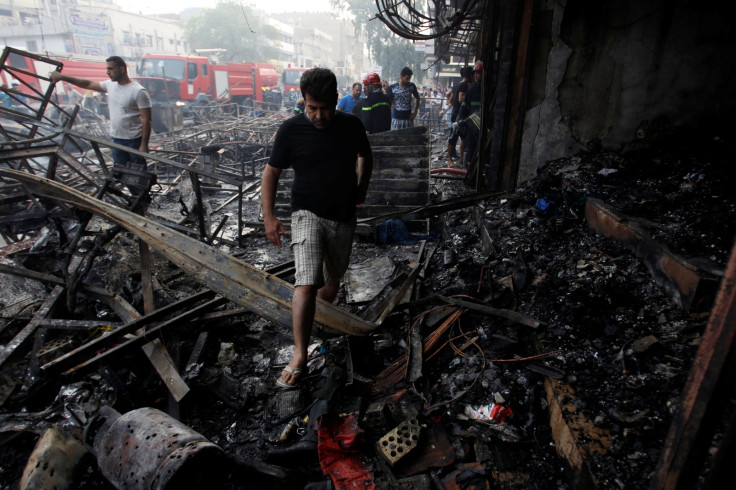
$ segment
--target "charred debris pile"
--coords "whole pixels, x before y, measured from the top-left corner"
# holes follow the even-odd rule
[[[647,488],[661,471],[658,465],[733,247],[736,195],[730,192],[725,170],[732,147],[712,134],[701,138],[666,127],[617,150],[599,148],[547,164],[535,180],[513,192],[468,196],[469,188],[457,180],[433,180],[425,234],[407,234],[397,220],[377,223],[384,232],[359,238],[336,306],[322,304],[307,373],[295,390],[279,391],[273,382],[289,359],[288,297],[291,266],[288,251],[272,248],[258,228],[257,170],[264,162],[253,160],[252,187],[242,193],[244,232],[197,233],[195,229],[212,230],[235,205],[227,186],[209,185],[190,206],[209,209],[184,220],[191,188],[156,194],[144,216],[89,201],[69,190],[2,171],[3,185],[18,184],[36,200],[3,203],[3,234],[14,239],[2,249],[2,316],[0,320],[0,485],[16,488],[125,488],[559,488]],[[31,209],[43,209],[21,223],[12,217]],[[675,263],[696,274],[672,274]],[[694,477],[702,484],[710,475],[703,468]],[[144,253],[139,236],[151,246]],[[435,154],[432,167],[445,160]],[[714,448],[723,434],[716,429]]]

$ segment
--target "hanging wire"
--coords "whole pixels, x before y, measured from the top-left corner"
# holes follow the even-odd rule
[[[475,10],[482,0],[461,0],[463,5],[455,6],[445,0],[428,0],[427,8],[418,8],[416,0],[376,0],[376,6],[378,10],[376,17],[386,24],[388,28],[401,37],[412,40],[425,40],[434,39],[451,33],[466,21],[475,19]]]

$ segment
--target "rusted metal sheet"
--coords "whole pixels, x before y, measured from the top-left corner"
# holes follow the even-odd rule
[[[291,298],[295,287],[273,275],[262,271],[236,258],[222,253],[207,245],[131,212],[92,198],[76,190],[47,179],[21,172],[0,168],[0,175],[24,182],[36,194],[66,202],[104,217],[126,228],[137,235],[152,247],[160,251],[179,267],[220,294],[260,315],[287,326],[291,328]],[[374,330],[375,326],[350,313],[340,309],[324,300],[317,299],[315,321],[325,327],[351,335],[366,335]]]
[[[730,259],[705,332],[684,388],[678,411],[673,418],[656,473],[652,479],[651,489],[670,489],[693,488],[699,474],[700,464],[704,461],[708,445],[714,436],[705,428],[715,420],[719,420],[727,410],[728,398],[723,393],[733,393],[731,375],[736,355],[736,244],[732,249]],[[728,472],[728,468],[716,468]]]

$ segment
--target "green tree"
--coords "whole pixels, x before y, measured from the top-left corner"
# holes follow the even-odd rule
[[[391,83],[397,82],[402,68],[406,66],[410,67],[414,73],[412,81],[420,85],[426,80],[426,73],[420,69],[420,65],[425,59],[424,53],[416,51],[414,42],[399,36],[392,31],[380,20],[376,18],[377,10],[375,0],[331,0],[332,5],[336,8],[352,14],[354,27],[357,33],[365,34],[370,55],[377,65],[381,66],[383,71],[383,77]]]
[[[263,62],[276,57],[278,47],[278,33],[276,29],[267,25],[261,25],[258,18],[251,9],[231,0],[221,1],[214,9],[204,9],[198,14],[189,19],[185,27],[185,37],[193,49],[222,48],[227,50],[220,61],[239,62]]]

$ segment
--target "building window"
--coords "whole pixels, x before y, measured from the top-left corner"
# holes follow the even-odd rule
[[[20,13],[21,21],[24,24],[38,24],[39,22],[39,17],[36,15],[23,12]]]
[[[29,40],[27,41],[26,42],[27,46],[27,50],[30,52],[36,52],[38,51],[37,44],[35,40]]]
[[[13,17],[13,14],[11,10],[5,9],[0,9],[0,16],[11,17]]]

